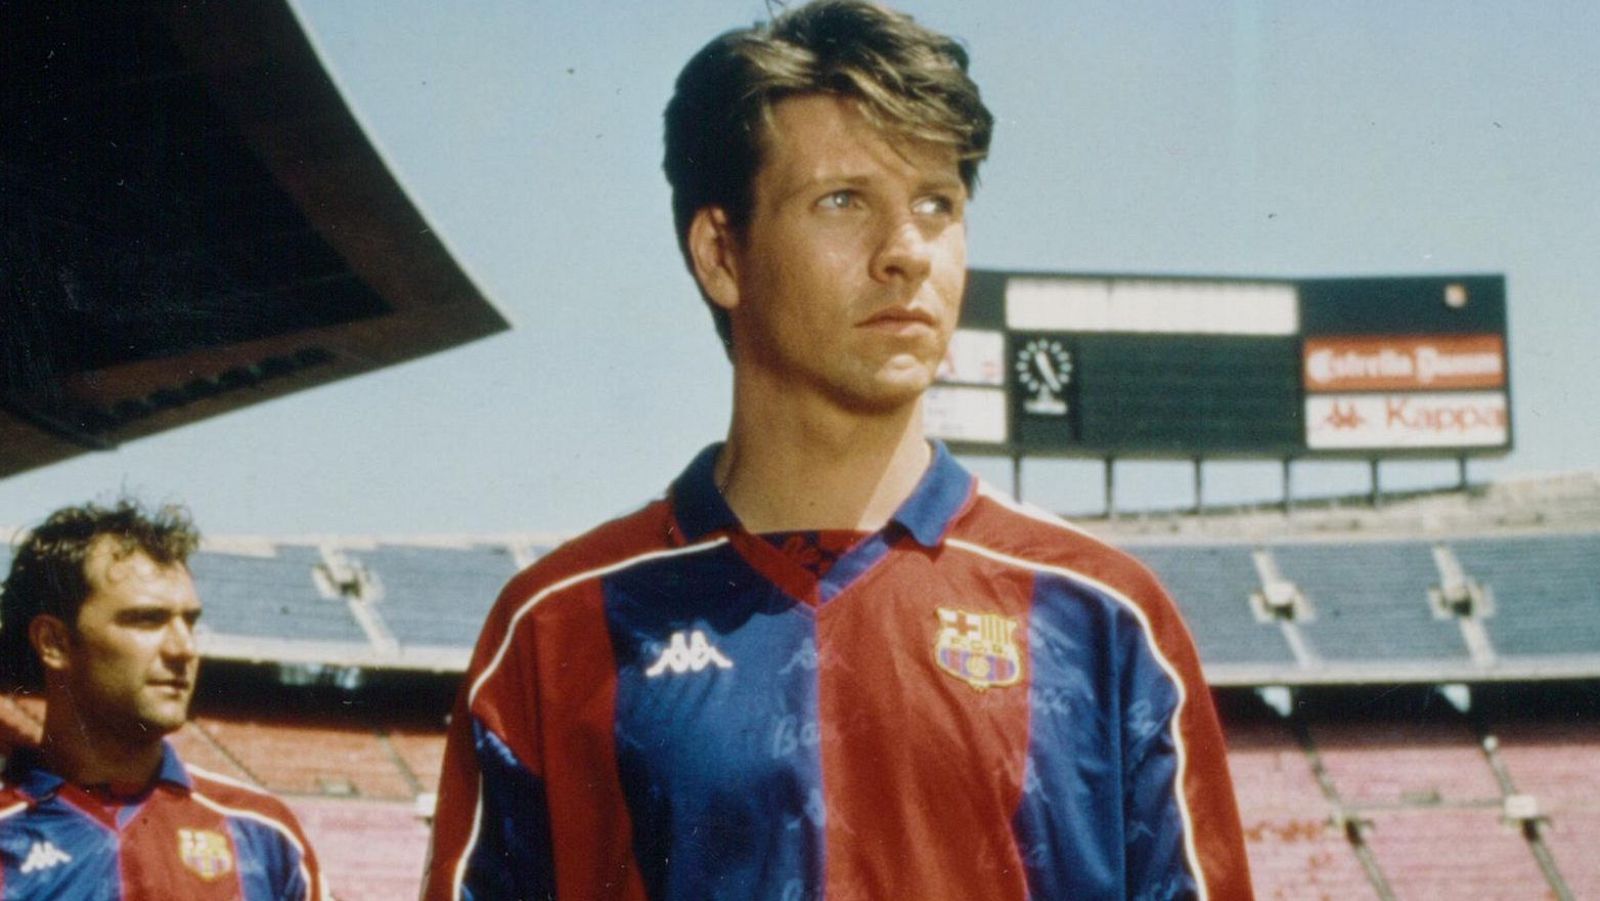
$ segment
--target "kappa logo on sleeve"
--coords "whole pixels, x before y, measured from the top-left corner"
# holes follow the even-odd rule
[[[691,672],[698,673],[712,666],[724,670],[733,668],[733,663],[710,643],[702,630],[687,632],[679,630],[673,633],[668,646],[661,651],[657,659],[644,673],[647,678],[656,678],[668,672],[679,675]]]
[[[980,690],[1017,684],[1021,677],[1021,652],[1015,640],[1016,623],[1013,619],[995,614],[983,614],[940,607],[937,612],[941,628],[935,642],[935,660],[940,669]]]
[[[26,859],[19,868],[20,873],[25,875],[55,867],[73,861],[72,856],[58,848],[51,841],[33,841]]]

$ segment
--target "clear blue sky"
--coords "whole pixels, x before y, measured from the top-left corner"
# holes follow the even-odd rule
[[[730,374],[676,250],[659,162],[660,114],[679,66],[713,33],[766,16],[761,2],[598,3],[294,0],[339,86],[400,179],[480,287],[514,321],[514,331],[481,343],[0,482],[0,524],[28,524],[59,504],[121,491],[188,503],[208,532],[283,535],[576,530],[658,493],[694,451],[724,430]],[[988,268],[1275,276],[1504,272],[1508,278],[1516,452],[1502,462],[1474,464],[1474,477],[1600,468],[1600,400],[1592,353],[1600,344],[1600,87],[1600,4],[1452,2],[1027,2],[991,4],[934,0],[903,4],[922,21],[962,37],[999,128],[969,222],[971,264]],[[1028,498],[1062,509],[1095,510],[1100,502],[1099,464],[1037,463],[1026,470]],[[1119,467],[1119,491],[1127,504],[1187,501],[1189,469],[1175,463]],[[1278,489],[1275,464],[1211,466],[1208,489],[1216,499],[1270,496]],[[1298,468],[1303,491],[1361,489],[1366,468],[1349,464]],[[1391,486],[1453,479],[1453,465],[1388,466]],[[1004,486],[1006,467],[983,468]]]

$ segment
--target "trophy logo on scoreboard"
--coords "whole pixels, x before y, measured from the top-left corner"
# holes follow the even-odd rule
[[[1023,390],[1022,407],[1025,412],[1034,415],[1058,417],[1064,416],[1068,413],[1067,391],[1070,384],[1073,367],[1071,354],[1063,341],[1055,337],[1039,336],[1027,340],[1017,348],[1013,363],[1018,383]]]

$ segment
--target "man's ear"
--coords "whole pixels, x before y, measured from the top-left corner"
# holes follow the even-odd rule
[[[724,208],[708,205],[698,210],[691,222],[688,233],[688,244],[696,278],[706,296],[720,308],[731,311],[739,305],[739,283],[737,269],[737,239]]]
[[[69,659],[68,651],[71,640],[70,629],[64,621],[54,615],[46,614],[38,614],[30,621],[27,632],[30,643],[45,670],[60,671],[67,668]]]

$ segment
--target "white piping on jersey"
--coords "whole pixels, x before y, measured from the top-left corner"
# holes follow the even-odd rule
[[[1037,572],[1046,572],[1082,583],[1116,601],[1129,610],[1139,620],[1148,648],[1172,683],[1178,695],[1178,703],[1169,729],[1178,756],[1174,792],[1184,828],[1184,841],[1186,856],[1195,874],[1200,901],[1207,901],[1208,889],[1195,843],[1193,818],[1185,794],[1184,786],[1187,767],[1187,752],[1181,735],[1180,720],[1188,699],[1186,688],[1176,669],[1156,644],[1151,624],[1144,610],[1125,594],[1094,578],[1064,567],[1027,560],[954,538],[946,538],[946,545],[970,552],[1002,563]]]
[[[28,809],[30,803],[25,801],[16,804],[11,807],[0,810],[0,821]]]
[[[505,631],[505,635],[492,659],[472,685],[467,698],[469,709],[481,687],[496,671],[514,638],[520,620],[547,596],[583,581],[608,575],[637,564],[711,549],[727,542],[729,538],[722,536],[707,542],[645,553],[612,564],[578,573],[543,588],[520,606],[510,620]]]
[[[259,785],[246,782],[190,764],[186,762],[182,766],[192,774],[197,774],[208,780],[224,784],[259,795],[270,797],[274,797]]]
[[[543,588],[517,608],[507,625],[504,636],[494,656],[471,686],[467,698],[468,713],[480,689],[499,667],[514,638],[521,619],[546,597],[580,582],[609,575],[642,563],[708,550],[729,542],[726,535],[706,542],[644,553],[621,561],[575,574]],[[452,880],[452,897],[460,899],[467,864],[479,838],[483,807],[482,775],[480,771],[472,831],[460,854]]]
[[[227,806],[208,797],[198,790],[192,790],[191,795],[195,800],[221,814],[254,821],[267,826],[282,835],[295,849],[299,856],[298,869],[307,888],[306,901],[316,901],[327,897],[325,886],[321,886],[312,877],[306,862],[307,856],[305,848],[289,827],[280,820],[255,811]]]
[[[451,897],[458,901],[461,897],[467,864],[480,836],[483,813],[483,779],[480,771],[477,782],[477,794],[471,830],[466,844],[458,860],[452,879]],[[431,867],[432,850],[430,841],[429,868],[424,869],[424,891],[426,888],[426,875]]]

